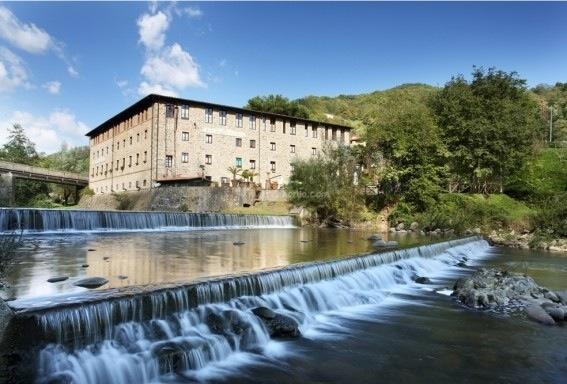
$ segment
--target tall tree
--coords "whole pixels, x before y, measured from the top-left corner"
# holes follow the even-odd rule
[[[267,96],[257,96],[248,100],[248,102],[245,108],[263,112],[269,112],[279,114],[292,116],[300,118],[309,118],[309,112],[307,108],[296,101],[291,101],[287,98],[280,95],[269,95]]]
[[[449,163],[452,181],[451,186],[453,190],[487,193],[501,191],[505,183],[523,164],[531,152],[537,132],[541,127],[537,104],[526,89],[526,81],[519,78],[516,72],[509,73],[491,68],[486,71],[475,67],[472,74],[472,81],[465,80],[463,76],[453,77],[445,86],[432,103],[444,141],[450,153]]]
[[[30,165],[36,163],[39,158],[38,154],[35,148],[35,144],[27,137],[22,126],[19,124],[14,124],[9,130],[8,141],[0,149],[0,159],[12,162]]]

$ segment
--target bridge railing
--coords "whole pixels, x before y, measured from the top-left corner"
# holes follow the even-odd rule
[[[70,172],[58,171],[22,164],[3,161],[0,160],[0,171],[28,174],[39,175],[54,178],[82,181],[88,182],[88,176]]]

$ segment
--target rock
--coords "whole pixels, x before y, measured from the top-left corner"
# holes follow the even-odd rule
[[[410,230],[415,231],[419,228],[419,223],[415,222],[412,222],[410,225]]]
[[[402,221],[401,223],[397,224],[395,228],[397,230],[395,231],[400,231],[405,229],[405,225]]]
[[[462,268],[467,267],[466,263],[462,261],[460,261],[455,265]]]
[[[398,247],[399,245],[400,244],[396,241],[389,240],[391,241],[387,241],[386,244],[387,247]]]
[[[419,284],[430,284],[431,282],[431,280],[427,277],[423,277],[419,276],[415,278],[414,281]]]
[[[395,233],[396,232],[396,228],[394,227],[390,227],[389,232],[391,233]]]
[[[472,232],[475,234],[481,234],[481,228],[477,227],[475,228],[474,228]]]
[[[375,248],[379,248],[386,247],[386,242],[383,240],[377,240],[372,243],[372,246]]]
[[[543,324],[548,325],[555,325],[555,322],[551,316],[539,305],[532,303],[525,308],[525,311],[528,317],[529,318]]]
[[[548,291],[544,293],[544,298],[545,298],[554,302],[557,303],[561,302],[561,301],[557,295],[553,292],[552,291]]]
[[[123,280],[128,279],[128,276],[124,275],[118,275],[118,277],[117,275],[118,279]]]
[[[225,325],[223,317],[217,314],[213,313],[209,313],[209,314],[206,319],[206,323],[212,333],[217,334],[224,334],[225,332]]]
[[[225,320],[225,325],[227,322],[231,331],[235,334],[240,335],[244,333],[249,327],[250,329],[250,324],[243,320],[241,316],[237,311],[230,310],[223,311],[223,316]]]
[[[88,268],[89,266],[89,264],[82,264],[81,267],[84,268]]]
[[[262,319],[271,337],[276,338],[295,338],[300,336],[299,326],[296,320],[290,317],[280,314],[276,313],[273,319]]]
[[[54,283],[64,281],[68,279],[68,276],[62,276],[60,277],[55,277],[47,279],[47,282],[52,283]]]
[[[240,241],[233,242],[233,245],[236,246],[240,246],[245,244],[246,243],[241,241]]]
[[[92,289],[100,287],[108,283],[108,280],[104,278],[100,277],[89,277],[76,281],[73,285],[85,288]]]
[[[62,372],[60,373],[56,373],[49,376],[46,380],[41,382],[47,384],[71,384],[75,383],[75,381],[73,377],[70,373],[66,372]]]
[[[274,319],[276,315],[274,311],[269,308],[265,307],[257,307],[253,309],[252,308],[252,313],[257,316],[263,319]]]
[[[549,306],[543,307],[542,305],[542,307],[546,313],[556,321],[563,321],[565,317],[565,313],[563,309],[559,306]]]
[[[567,305],[567,291],[556,291],[555,293],[560,300],[562,304]]]
[[[96,251],[96,249],[89,249],[86,251],[91,252]]]
[[[373,234],[366,239],[369,241],[373,241],[382,240],[382,237],[378,234]]]

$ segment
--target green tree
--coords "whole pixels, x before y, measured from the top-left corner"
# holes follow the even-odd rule
[[[309,118],[309,110],[297,101],[291,101],[287,98],[280,95],[270,95],[266,96],[257,96],[248,100],[248,102],[245,108],[257,111],[274,113],[279,114],[297,117],[298,118]]]
[[[446,149],[441,140],[439,129],[430,110],[424,104],[398,104],[392,103],[388,111],[378,119],[369,120],[365,137],[366,143],[365,151],[369,157],[379,152],[383,160],[374,166],[377,168],[378,183],[386,204],[397,199],[401,196],[417,210],[422,210],[435,203],[445,172]]]
[[[484,193],[502,191],[505,183],[523,164],[532,152],[534,141],[542,127],[537,104],[526,89],[526,82],[514,72],[509,73],[491,68],[487,71],[474,67],[471,82],[465,80],[463,76],[453,77],[433,101],[432,104],[443,139],[450,153],[449,162],[451,177],[451,189],[455,191],[464,191]]]
[[[358,160],[353,154],[350,148],[343,146],[335,148],[327,147],[323,149],[323,153],[308,159],[297,159],[292,162],[293,169],[287,189],[290,202],[304,207],[316,214],[319,220],[331,222],[338,220],[347,224],[361,215],[364,210],[364,201],[363,188],[360,184],[355,182],[358,171]]]

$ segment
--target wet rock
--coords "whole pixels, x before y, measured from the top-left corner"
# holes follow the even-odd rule
[[[257,307],[253,309],[252,308],[252,313],[259,317],[263,319],[274,319],[276,315],[274,311],[269,308],[265,307]]]
[[[397,224],[395,228],[397,232],[398,231],[401,231],[405,229],[405,225],[402,221],[401,223]]]
[[[565,313],[562,307],[560,306],[545,306],[545,308],[542,304],[542,307],[545,311],[551,317],[556,321],[563,321],[565,317]]]
[[[288,316],[276,313],[273,319],[262,319],[271,337],[276,338],[295,338],[300,336],[299,325],[296,320]]]
[[[535,303],[526,306],[525,311],[528,317],[533,320],[546,325],[555,325],[555,322],[551,316],[539,305]]]
[[[84,268],[88,268],[89,266],[89,264],[82,264],[81,267]]]
[[[431,280],[427,277],[419,276],[417,277],[416,277],[414,281],[419,284],[431,284]]]
[[[382,240],[382,237],[378,234],[373,234],[366,239],[369,241],[375,241]]]
[[[553,292],[552,291],[548,291],[544,293],[544,298],[545,298],[554,302],[557,303],[561,302],[561,301],[557,295]]]
[[[388,247],[398,247],[399,245],[400,244],[396,241],[391,240],[386,243],[387,248]]]
[[[66,373],[65,372],[61,373],[57,373],[50,376],[44,381],[42,381],[42,383],[49,384],[71,384],[75,383],[75,381],[70,373]]]
[[[241,241],[240,241],[233,242],[233,245],[236,246],[240,246],[245,244],[246,243]]]
[[[244,320],[240,314],[236,311],[232,310],[226,310],[222,313],[224,318],[227,325],[231,332],[237,335],[242,335],[246,330],[250,328],[250,324]]]
[[[467,267],[467,264],[465,262],[461,261],[460,261],[455,265],[462,268]]]
[[[55,277],[47,279],[47,282],[52,283],[60,282],[64,281],[68,279],[68,276],[61,276],[59,277]]]
[[[386,243],[387,244],[384,240],[377,240],[372,243],[372,246],[375,248],[381,248],[386,247]]]
[[[562,304],[567,305],[567,291],[557,291],[555,293],[560,300]]]
[[[108,280],[104,278],[100,277],[88,277],[90,278],[85,278],[77,281],[73,284],[77,286],[90,289],[94,289],[102,286],[108,283]]]
[[[217,314],[213,313],[209,313],[209,314],[206,319],[206,323],[212,333],[219,334],[224,334],[225,332],[225,326],[223,317]]]

